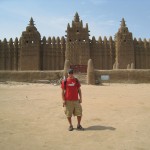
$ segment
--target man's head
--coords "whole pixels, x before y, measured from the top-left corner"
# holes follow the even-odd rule
[[[73,74],[73,69],[68,69],[68,74]]]

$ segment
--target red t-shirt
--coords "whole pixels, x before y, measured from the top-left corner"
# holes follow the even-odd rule
[[[79,81],[76,80],[78,79],[72,78],[67,78],[65,82],[64,80],[61,85],[61,88],[65,90],[66,90],[65,93],[65,100],[71,101],[76,100],[78,100],[78,89],[79,89],[81,85],[80,85]],[[66,82],[66,87],[64,83]]]

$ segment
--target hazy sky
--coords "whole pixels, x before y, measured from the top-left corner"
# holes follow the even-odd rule
[[[12,37],[14,40],[17,36],[19,39],[23,31],[25,31],[26,27],[29,23],[30,18],[33,17],[36,26],[41,35],[41,39],[43,36],[50,37],[55,36],[55,37],[59,36],[60,37],[66,35],[65,31],[68,23],[72,24],[71,23],[73,19],[76,12],[78,12],[80,18],[83,22],[83,25],[88,24],[90,32],[90,39],[94,35],[97,39],[100,35],[102,38],[105,36],[109,38],[109,36],[115,37],[114,36],[120,26],[120,22],[124,16],[129,31],[133,33],[133,37],[140,38],[145,39],[143,38],[150,39],[150,0],[89,0],[0,0],[0,40],[3,40],[5,38],[9,39]]]

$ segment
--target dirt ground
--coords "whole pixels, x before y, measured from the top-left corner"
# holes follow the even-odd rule
[[[106,84],[102,86],[82,85],[83,101],[82,105],[83,109],[83,116],[82,125],[85,129],[85,131],[78,131],[75,129],[73,131],[68,131],[68,123],[64,114],[61,98],[61,87],[48,84],[14,83],[11,82],[7,84],[0,83],[0,150],[149,150],[150,148],[150,84]],[[73,122],[74,128],[76,128],[77,121],[75,117],[73,117]]]

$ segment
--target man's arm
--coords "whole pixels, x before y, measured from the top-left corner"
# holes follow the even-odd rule
[[[79,102],[82,103],[82,95],[81,88],[78,89],[79,97]]]
[[[63,104],[63,108],[66,104],[65,97],[65,91],[66,90],[62,89],[62,96]]]

